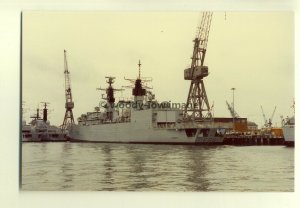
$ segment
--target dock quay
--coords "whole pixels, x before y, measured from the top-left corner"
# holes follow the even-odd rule
[[[255,145],[284,145],[284,143],[285,141],[283,137],[274,137],[267,135],[226,135],[224,138],[223,144],[226,145],[246,146]]]

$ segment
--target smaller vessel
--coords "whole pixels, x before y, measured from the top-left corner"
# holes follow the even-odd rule
[[[290,118],[287,118],[285,123],[282,128],[283,129],[283,133],[285,141],[285,145],[288,146],[294,146],[295,136],[295,120],[294,116]]]
[[[39,108],[37,108],[37,112],[36,115],[31,117],[32,121],[28,125],[23,119],[22,124],[22,142],[33,142],[54,141],[66,141],[66,133],[64,132],[59,128],[50,124],[50,123],[47,119],[48,110],[47,108],[47,104],[45,101],[44,106],[43,113],[43,117],[42,119],[39,115]]]

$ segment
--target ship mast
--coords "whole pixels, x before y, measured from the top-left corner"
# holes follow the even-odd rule
[[[74,102],[72,101],[72,97],[70,79],[70,73],[68,69],[67,58],[66,54],[66,50],[64,50],[64,66],[65,84],[65,100],[66,98],[65,107],[66,110],[64,118],[63,123],[61,126],[61,129],[64,130],[70,125],[75,123],[74,120],[72,109],[74,108]]]
[[[49,102],[42,102],[40,103],[44,104],[43,115],[43,120],[45,123],[48,119],[48,113],[47,104],[49,104]]]
[[[131,79],[123,78],[126,80],[130,82],[131,82],[132,85],[130,86],[123,86],[126,88],[132,88],[132,94],[134,97],[134,101],[137,107],[136,109],[142,109],[144,98],[145,97],[147,92],[146,89],[152,89],[152,88],[145,85],[145,83],[153,81],[152,80],[152,78],[141,77],[141,63],[139,59],[138,66],[138,75],[137,79]]]
[[[29,117],[36,120],[39,119],[40,119],[39,110],[39,106],[37,106],[36,113],[36,115],[33,115]]]
[[[208,39],[212,17],[213,12],[203,12],[202,18],[196,37],[194,40],[194,46],[191,67],[184,70],[184,76],[185,80],[191,80],[190,86],[186,103],[184,111],[184,118],[190,118],[193,120],[203,120],[206,118],[212,118],[211,111],[206,92],[203,80],[204,77],[208,76],[208,67],[204,65],[204,61],[206,53]],[[207,115],[204,114],[205,111],[207,111]]]
[[[109,85],[106,89],[99,87],[101,88],[97,88],[97,90],[101,90],[106,91],[106,97],[102,96],[102,100],[103,99],[107,101],[106,106],[107,120],[112,121],[113,121],[114,104],[115,102],[114,92],[117,91],[122,91],[125,89],[117,89],[113,88],[112,84],[114,83],[115,77],[107,76],[109,77],[104,77],[108,80],[106,81]]]

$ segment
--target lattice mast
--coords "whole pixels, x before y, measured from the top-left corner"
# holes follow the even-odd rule
[[[124,79],[130,82],[132,84],[129,86],[122,86],[125,88],[131,88],[132,90],[132,94],[134,97],[134,101],[137,105],[137,109],[140,109],[142,105],[146,95],[148,95],[147,99],[152,100],[155,98],[155,95],[149,90],[153,88],[148,86],[147,85],[148,82],[152,82],[152,78],[150,77],[141,77],[141,62],[139,59],[138,66],[138,77],[135,79],[129,79],[124,77]]]
[[[75,123],[74,120],[72,109],[74,108],[74,103],[72,100],[71,86],[70,77],[70,73],[68,69],[68,65],[67,60],[66,50],[64,50],[64,66],[65,84],[65,100],[66,98],[65,107],[66,110],[62,126],[61,125],[62,129],[65,129],[70,125]]]
[[[107,88],[96,88],[96,90],[99,90],[106,91],[106,98],[103,94],[102,97],[102,99],[106,100],[106,104],[105,106],[107,115],[107,119],[111,121],[113,121],[113,115],[115,103],[115,99],[114,92],[117,91],[122,91],[125,89],[117,89],[112,86],[113,82],[114,84],[115,77],[108,76],[104,78],[108,79],[107,80],[108,86]]]
[[[43,121],[46,122],[47,122],[48,118],[48,109],[47,108],[48,104],[51,104],[48,102],[42,102],[40,103],[44,104],[43,115]]]
[[[204,61],[206,53],[207,45],[210,29],[212,17],[213,12],[203,12],[202,19],[195,38],[193,42],[194,42],[194,47],[193,51],[191,67],[184,70],[184,76],[185,80],[191,80],[189,91],[186,104],[184,111],[184,118],[190,118],[193,120],[203,120],[212,117],[211,110],[207,96],[203,80],[204,77],[208,76],[208,67],[204,65]]]

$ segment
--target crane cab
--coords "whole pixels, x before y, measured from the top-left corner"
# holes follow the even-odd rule
[[[194,68],[194,72],[193,73],[193,68],[188,68],[184,70],[184,79],[187,80],[193,80],[197,78],[202,78],[208,76],[208,67],[206,66],[197,66]]]
[[[65,104],[65,108],[68,109],[73,109],[74,107],[74,102],[66,102]]]

